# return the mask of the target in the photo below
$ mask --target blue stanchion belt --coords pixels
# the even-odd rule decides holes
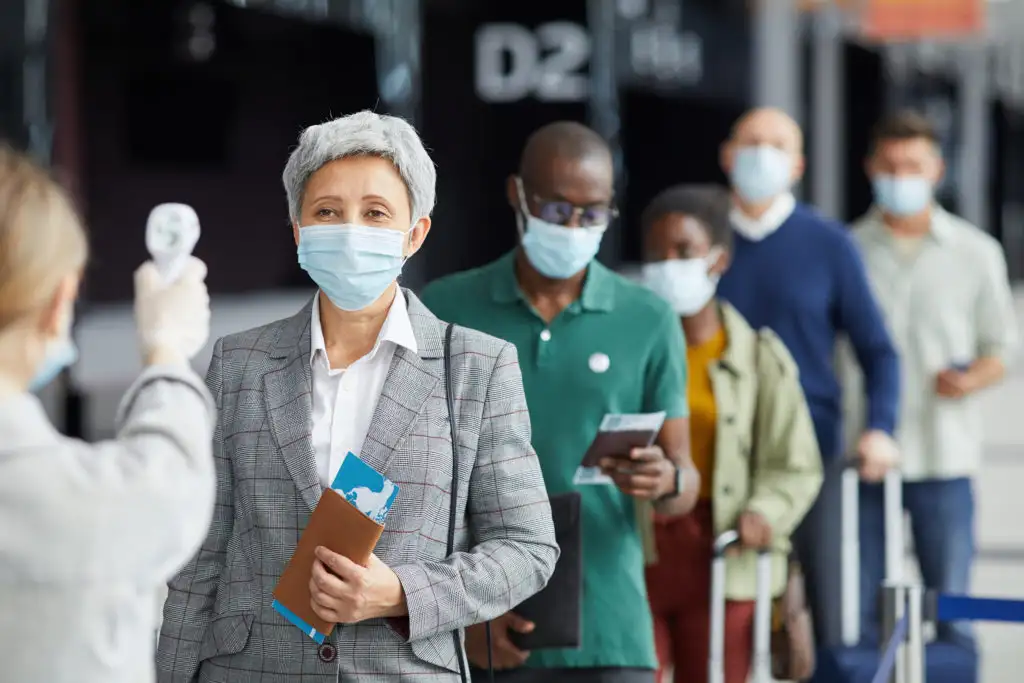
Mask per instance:
[[[978,598],[969,596],[938,594],[936,598],[936,615],[938,620],[943,622],[964,620],[978,621],[1024,622],[1024,600],[1017,600],[986,598]]]
[[[879,667],[872,680],[872,683],[888,683],[891,677],[896,661],[897,652],[900,646],[906,638],[908,627],[908,618],[905,614],[897,623],[892,634],[880,661]]]

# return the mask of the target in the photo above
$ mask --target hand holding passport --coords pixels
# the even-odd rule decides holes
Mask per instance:
[[[372,552],[384,529],[384,521],[398,493],[399,487],[350,452],[344,460],[331,488],[324,491],[274,592],[273,608],[318,643],[323,643],[335,624],[322,618],[313,610],[310,586],[317,558],[317,548],[321,547],[339,555],[364,568],[377,561]],[[342,580],[332,576],[330,580]]]

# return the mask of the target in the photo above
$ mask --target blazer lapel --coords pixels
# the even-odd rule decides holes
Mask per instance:
[[[310,329],[312,305],[316,301],[315,297],[300,313],[285,322],[271,355],[270,362],[276,364],[264,374],[264,397],[272,435],[300,494],[311,510],[315,507],[322,493],[312,441],[312,411],[310,355]]]
[[[361,459],[382,473],[386,473],[395,452],[409,435],[444,375],[443,358],[443,339],[445,324],[440,321],[409,290],[401,290],[407,299],[409,316],[419,353],[414,353],[402,346],[396,350],[360,454]]]

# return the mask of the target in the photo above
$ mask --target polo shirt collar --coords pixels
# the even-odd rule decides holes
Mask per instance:
[[[588,267],[581,295],[578,301],[582,310],[610,312],[614,307],[614,292],[613,273],[595,259]],[[494,264],[494,273],[491,284],[491,297],[496,303],[507,304],[527,301],[517,281],[515,270],[517,250],[513,250],[502,257]]]

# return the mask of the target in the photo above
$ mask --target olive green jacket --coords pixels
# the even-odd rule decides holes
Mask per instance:
[[[709,368],[717,409],[717,426],[712,495],[713,516],[716,536],[734,527],[740,514],[748,509],[762,515],[772,527],[775,553],[772,578],[773,596],[783,592],[791,535],[817,497],[822,481],[822,463],[813,425],[799,380],[797,365],[780,339],[767,328],[756,333],[736,310],[724,302],[720,305],[728,342],[722,358]],[[727,557],[726,595],[729,599],[750,600],[756,596],[756,553],[746,551]],[[656,561],[652,507],[649,503],[638,503],[638,518],[648,564]]]

